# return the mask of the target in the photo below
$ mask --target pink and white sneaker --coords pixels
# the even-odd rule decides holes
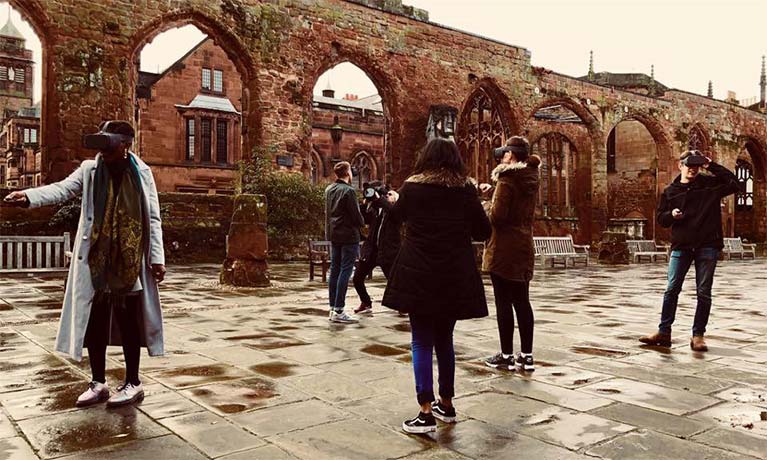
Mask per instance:
[[[109,399],[110,393],[108,386],[103,383],[95,381],[89,383],[88,389],[79,396],[76,402],[76,407],[85,407],[100,403]]]

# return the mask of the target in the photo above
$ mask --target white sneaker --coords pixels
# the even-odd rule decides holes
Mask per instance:
[[[349,315],[345,312],[336,312],[334,311],[330,313],[329,321],[339,323],[343,323],[347,324],[359,322],[358,318]]]
[[[85,407],[100,403],[109,399],[109,389],[107,385],[103,383],[95,381],[89,383],[88,389],[79,396],[76,402],[76,407]]]
[[[144,393],[142,384],[135,386],[130,383],[126,383],[118,388],[116,394],[109,398],[107,405],[109,407],[114,407],[126,405],[142,401],[144,398]]]

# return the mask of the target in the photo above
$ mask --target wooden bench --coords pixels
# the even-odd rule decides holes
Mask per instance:
[[[309,277],[310,281],[314,279],[314,271],[316,266],[321,267],[322,273],[322,279],[323,283],[327,283],[327,272],[330,265],[330,259],[331,243],[328,241],[322,241],[308,240],[309,258]]]
[[[579,263],[588,266],[590,245],[575,245],[571,235],[564,237],[534,237],[535,257],[541,261],[541,266],[545,267],[550,260],[552,268],[560,263],[566,269],[568,265],[568,261],[572,261],[572,267]]]
[[[70,245],[70,233],[65,233],[61,236],[0,236],[0,272],[16,273],[39,272],[54,272],[67,271],[71,256]]]
[[[659,258],[663,258],[667,263],[669,260],[668,246],[657,245],[653,240],[626,240],[631,256],[633,262],[641,263],[644,258],[651,262],[656,262]]]
[[[727,260],[731,260],[733,258],[745,259],[747,256],[753,259],[756,257],[756,244],[752,244],[744,243],[740,237],[735,238],[723,238],[724,246],[722,252],[722,257]]]

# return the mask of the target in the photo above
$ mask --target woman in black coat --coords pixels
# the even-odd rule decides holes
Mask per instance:
[[[403,430],[410,433],[424,433],[436,430],[435,417],[448,423],[456,420],[453,406],[455,361],[452,336],[456,320],[485,317],[488,313],[483,283],[476,264],[472,240],[484,241],[491,235],[491,226],[479,200],[476,188],[466,176],[466,170],[457,146],[452,141],[437,138],[430,141],[416,162],[413,175],[407,179],[399,192],[399,198],[391,211],[391,216],[405,225],[405,236],[393,265],[382,303],[387,307],[409,314],[412,334],[412,354],[418,402],[422,407],[418,417],[403,422]],[[432,361],[432,349],[436,350],[439,373],[439,401],[435,401],[433,390]]]

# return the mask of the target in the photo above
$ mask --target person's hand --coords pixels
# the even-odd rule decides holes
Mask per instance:
[[[19,207],[28,207],[30,203],[28,198],[25,192],[21,191],[16,191],[4,196],[3,203],[10,206]]]
[[[399,194],[395,191],[392,190],[387,193],[386,198],[387,201],[392,204],[396,203],[396,202],[399,198]]]
[[[680,209],[676,208],[672,210],[672,217],[677,220],[682,219],[683,215],[683,213]]]
[[[489,198],[490,193],[493,189],[493,185],[486,183],[481,183],[478,188],[480,193],[480,196],[484,198]]]
[[[152,275],[158,283],[161,283],[164,279],[166,273],[166,269],[164,265],[162,264],[152,264],[151,267],[152,271]]]
[[[705,159],[706,159],[706,163],[704,163],[701,167],[704,169],[708,170],[709,166],[712,161],[709,157],[706,156]]]

